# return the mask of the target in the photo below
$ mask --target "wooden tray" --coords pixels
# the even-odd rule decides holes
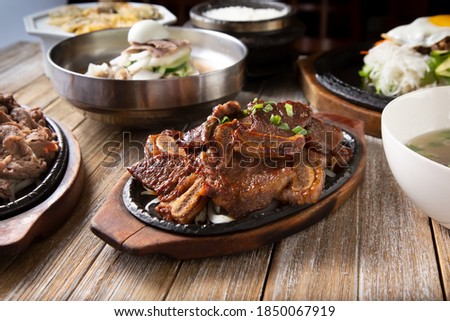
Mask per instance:
[[[355,104],[337,96],[325,88],[317,81],[315,71],[313,66],[320,53],[317,53],[305,59],[298,59],[298,65],[300,72],[300,87],[311,105],[315,108],[320,111],[328,112],[346,116],[350,118],[362,120],[364,123],[365,133],[371,136],[377,137],[381,137],[381,112],[372,110]]]
[[[283,238],[293,234],[315,223],[339,207],[346,200],[362,181],[366,162],[366,149],[365,145],[363,123],[358,120],[354,120],[341,116],[324,113],[317,113],[323,120],[338,125],[356,137],[362,150],[361,160],[352,177],[344,183],[342,187],[327,197],[298,213],[264,226],[246,231],[210,236],[196,236],[173,233],[149,226],[139,220],[130,214],[123,203],[122,194],[124,186],[130,177],[128,172],[123,175],[114,187],[102,206],[92,219],[91,226],[93,233],[118,250],[135,255],[146,255],[156,253],[162,253],[178,259],[187,259],[228,255],[251,250],[278,241]]]
[[[48,236],[54,232],[65,220],[71,213],[77,202],[82,190],[84,177],[81,162],[81,155],[79,145],[72,133],[60,124],[61,129],[67,140],[67,144],[69,151],[69,157],[66,171],[60,184],[52,194],[41,203],[30,209],[20,214],[4,220],[0,220],[0,256],[10,256],[17,255],[28,247],[34,240]]]

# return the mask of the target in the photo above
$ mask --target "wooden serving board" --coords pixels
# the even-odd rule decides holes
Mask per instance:
[[[52,194],[42,202],[34,207],[20,214],[4,220],[0,220],[0,256],[11,256],[16,255],[23,251],[36,239],[49,236],[60,226],[71,213],[77,202],[82,190],[84,179],[80,148],[76,139],[70,131],[61,125],[61,129],[67,140],[67,144],[69,153],[67,168],[60,184]]]
[[[339,189],[325,198],[298,213],[264,226],[249,230],[221,235],[205,236],[196,236],[173,233],[152,227],[142,222],[129,213],[122,200],[122,193],[124,186],[130,177],[127,171],[116,184],[100,209],[96,213],[91,222],[91,231],[115,249],[134,255],[145,255],[157,253],[165,254],[178,259],[188,259],[228,255],[251,250],[276,242],[283,238],[293,234],[315,223],[337,209],[355,190],[363,180],[366,161],[366,152],[363,123],[346,117],[325,113],[317,113],[318,117],[330,123],[334,123],[352,134],[357,138],[362,150],[362,158],[352,177]]]
[[[317,53],[306,58],[298,60],[298,65],[300,72],[300,87],[311,105],[319,111],[334,113],[356,119],[361,119],[364,123],[365,133],[371,136],[377,137],[381,137],[381,113],[355,104],[337,96],[325,88],[317,81],[315,71],[313,66],[320,53]]]

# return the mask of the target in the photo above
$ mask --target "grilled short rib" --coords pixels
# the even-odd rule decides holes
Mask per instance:
[[[302,205],[318,201],[324,188],[326,168],[333,170],[337,166],[343,167],[352,157],[351,149],[343,145],[343,133],[339,128],[325,123],[315,117],[310,107],[299,102],[287,101],[278,103],[254,99],[243,109],[237,101],[231,101],[214,107],[211,115],[201,125],[186,132],[166,130],[157,135],[150,135],[147,140],[145,151],[146,157],[129,168],[129,172],[148,189],[154,192],[162,202],[155,208],[164,219],[184,224],[192,223],[199,212],[211,201],[234,219],[242,218],[255,211],[266,207],[274,200],[295,205]]]

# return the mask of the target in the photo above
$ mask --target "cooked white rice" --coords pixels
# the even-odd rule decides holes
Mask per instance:
[[[227,21],[256,21],[272,19],[277,18],[286,14],[286,12],[278,10],[271,8],[254,8],[242,6],[232,6],[228,7],[225,7],[207,10],[202,14],[205,16],[212,19]]]

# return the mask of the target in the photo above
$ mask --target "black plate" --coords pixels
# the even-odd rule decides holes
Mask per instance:
[[[137,218],[148,225],[171,232],[192,235],[217,235],[247,230],[259,227],[289,216],[297,214],[311,205],[300,206],[282,205],[274,209],[259,210],[239,220],[222,224],[199,225],[193,224],[181,224],[168,221],[160,218],[154,209],[155,205],[147,211],[145,207],[155,196],[141,195],[145,190],[140,182],[131,177],[125,185],[123,191],[123,200],[125,205],[130,213]],[[362,149],[355,137],[350,134],[345,132],[345,144],[353,150],[353,157],[348,167],[337,173],[335,177],[327,177],[324,190],[321,196],[321,200],[341,187],[354,173],[358,167],[362,157]]]
[[[54,132],[56,133],[56,138],[59,144],[59,150],[51,166],[44,175],[40,183],[36,186],[30,186],[17,193],[15,201],[12,201],[0,206],[0,221],[22,213],[30,209],[43,201],[51,195],[61,181],[66,170],[68,158],[68,148],[66,138],[60,127],[55,121],[48,117],[46,117],[48,127]]]
[[[321,85],[334,94],[359,106],[367,107],[369,109],[381,112],[384,108],[393,98],[378,94],[369,89],[363,88],[361,79],[358,72],[363,66],[363,55],[359,52],[366,51],[372,47],[374,43],[361,43],[349,47],[336,49],[321,54],[316,60],[313,65],[317,80]]]

